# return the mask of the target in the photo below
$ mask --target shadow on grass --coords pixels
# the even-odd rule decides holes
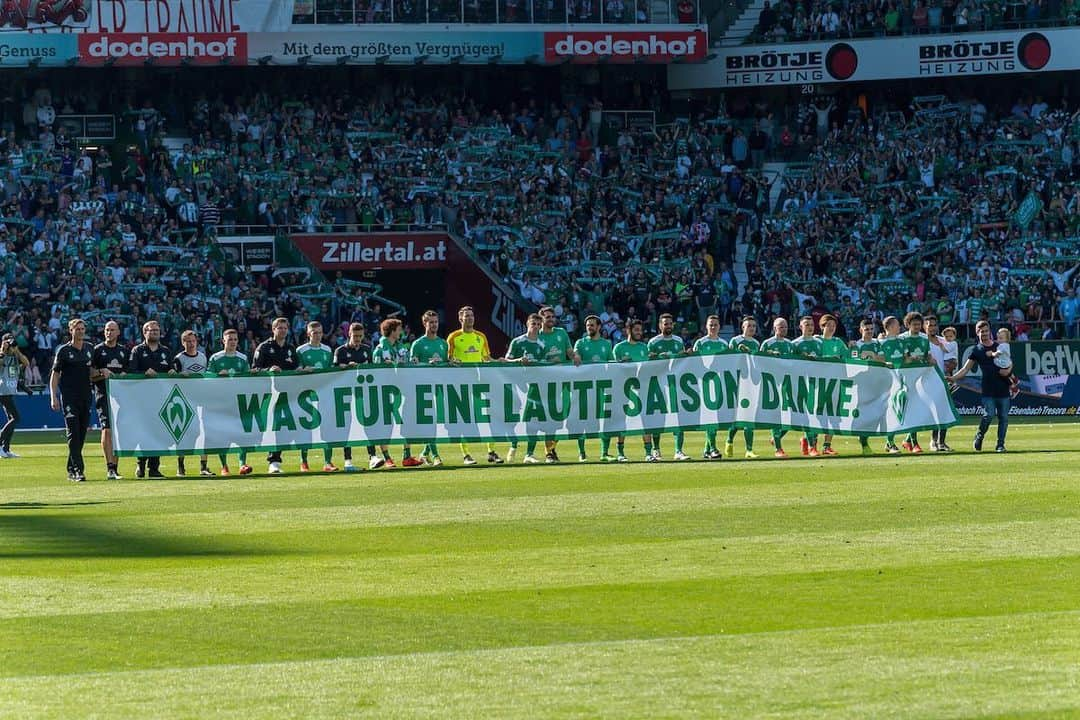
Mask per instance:
[[[91,519],[34,513],[13,513],[0,516],[0,559],[85,558],[123,558],[220,557],[263,556],[273,554],[264,550],[223,543],[219,539],[159,535],[150,533],[120,530],[110,526],[107,518]]]
[[[114,504],[119,501],[84,501],[82,502],[67,502],[55,503],[33,502],[18,502],[0,503],[0,510],[22,510],[72,507],[91,506],[95,505]]]

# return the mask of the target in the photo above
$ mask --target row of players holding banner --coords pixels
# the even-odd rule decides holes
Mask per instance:
[[[600,335],[600,319],[594,315],[585,319],[586,334],[572,344],[565,330],[557,326],[554,310],[546,306],[528,318],[526,332],[512,341],[503,360],[525,364],[598,363],[671,358],[686,354],[709,355],[734,352],[768,354],[773,356],[841,361],[850,357],[887,363],[894,367],[935,364],[948,375],[957,365],[956,333],[949,327],[939,336],[936,318],[909,312],[902,323],[893,316],[884,320],[884,332],[875,337],[873,321],[862,322],[859,339],[849,342],[835,336],[837,320],[829,314],[821,319],[821,335],[816,335],[812,317],[800,318],[799,337],[789,338],[787,320],[776,318],[771,337],[758,341],[756,320],[748,316],[742,320],[740,333],[728,341],[720,337],[720,318],[709,316],[705,333],[688,350],[683,339],[673,334],[674,317],[664,314],[659,319],[659,334],[646,342],[641,321],[632,321],[626,328],[627,340],[614,344]],[[272,337],[258,346],[250,360],[237,349],[239,337],[234,329],[223,333],[223,349],[208,357],[198,349],[195,334],[189,331],[180,336],[185,349],[176,355],[160,344],[159,324],[151,320],[143,327],[144,341],[128,354],[118,342],[120,328],[112,321],[105,326],[105,341],[93,348],[91,357],[98,415],[103,426],[102,443],[109,479],[120,479],[117,460],[112,450],[105,380],[112,374],[126,373],[152,376],[163,373],[223,375],[352,367],[369,364],[474,364],[493,360],[485,335],[476,329],[473,308],[464,306],[458,313],[459,327],[444,339],[439,336],[439,316],[432,310],[423,315],[424,334],[409,345],[402,341],[402,321],[393,318],[382,321],[380,339],[372,351],[365,343],[363,325],[350,325],[348,342],[332,351],[323,341],[323,329],[317,321],[307,325],[308,342],[296,348],[287,342],[289,322],[283,317],[272,322]],[[730,428],[722,450],[717,441],[718,428],[707,429],[704,459],[733,458],[737,429]],[[405,444],[401,466],[442,465],[438,446],[427,443],[417,455]],[[800,442],[802,455],[835,455],[830,436],[805,433]],[[623,437],[601,437],[601,461],[628,462]],[[387,447],[368,446],[368,469],[396,466]],[[662,460],[659,434],[643,435],[644,457],[649,463]],[[159,458],[139,458],[137,477],[162,477]],[[771,430],[772,453],[778,458],[788,457],[782,443],[786,430]],[[674,430],[674,460],[690,460],[683,447],[684,433]],[[945,428],[933,431],[932,450],[948,453]],[[745,458],[756,458],[753,429],[744,429]],[[552,464],[560,461],[555,441],[545,441],[545,461]],[[917,434],[911,433],[901,444],[910,453],[922,453]],[[283,473],[280,451],[268,456],[268,473]],[[529,440],[521,461],[536,464],[536,440]],[[329,446],[323,450],[323,472],[337,472]],[[344,448],[344,471],[358,471],[350,448]],[[487,447],[487,462],[498,465],[505,462],[490,442]],[[239,451],[239,474],[252,473],[245,452]],[[461,445],[464,465],[477,464],[466,444]],[[886,436],[886,452],[900,453],[894,437]],[[578,438],[579,461],[587,461],[585,438]],[[300,471],[310,471],[308,451],[302,449]],[[227,455],[220,455],[221,475],[231,474]],[[872,454],[868,437],[860,437],[863,454]],[[513,442],[505,460],[513,462],[519,447]],[[199,474],[213,475],[203,455]],[[178,474],[186,473],[184,458],[179,457]],[[611,440],[616,440],[616,454],[611,453]]]

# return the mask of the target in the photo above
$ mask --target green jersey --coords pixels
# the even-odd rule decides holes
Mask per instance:
[[[649,359],[648,346],[643,342],[632,342],[628,340],[624,340],[615,345],[613,349],[613,356],[616,361],[632,361],[637,362],[644,361]]]
[[[506,357],[511,360],[519,360],[524,358],[531,362],[543,362],[546,356],[545,349],[539,338],[536,340],[530,339],[527,334],[523,334],[513,339],[510,343]]]
[[[794,347],[791,341],[786,338],[780,338],[773,336],[765,340],[761,343],[760,350],[761,353],[783,356],[790,356],[795,354]]]
[[[819,340],[821,345],[821,357],[826,358],[843,358],[848,355],[847,346],[843,340],[834,336],[829,338],[819,336]]]
[[[792,341],[794,352],[799,357],[816,359],[822,357],[822,345],[820,340],[816,337],[807,337],[801,336]]]
[[[372,354],[372,362],[379,364],[407,364],[409,361],[409,349],[403,342],[391,343],[386,337],[382,337]]]
[[[610,362],[613,358],[611,341],[600,337],[594,340],[586,336],[581,338],[575,343],[574,350],[581,358],[583,363],[588,364]]]
[[[562,363],[567,362],[567,356],[568,352],[571,348],[571,342],[568,334],[562,327],[556,327],[548,332],[540,331],[539,338],[541,343],[545,349],[545,361],[553,363]]]
[[[221,374],[224,370],[229,376],[250,372],[250,364],[247,358],[244,354],[237,352],[230,354],[223,350],[212,355],[208,362],[207,372],[215,374]]]
[[[442,363],[448,361],[449,355],[449,347],[446,340],[438,337],[429,338],[425,335],[420,337],[412,343],[410,350],[410,355],[413,362],[426,364],[434,362]]]
[[[673,335],[668,336],[658,335],[649,340],[648,345],[648,352],[650,357],[661,358],[666,359],[676,357],[683,354],[685,349],[685,345],[683,341],[679,336]]]
[[[889,363],[894,367],[900,367],[903,363],[905,352],[905,344],[902,338],[898,336],[888,336],[879,342],[879,353],[884,356],[885,361]]]
[[[743,335],[737,335],[730,340],[728,344],[730,350],[733,351],[747,353],[756,353],[760,350],[761,344],[754,338],[749,338]]]
[[[923,365],[928,364],[930,357],[930,347],[928,338],[924,334],[913,335],[909,332],[904,332],[900,336],[904,349],[905,359],[905,363],[917,365]]]
[[[327,369],[333,367],[333,354],[330,348],[324,344],[316,345],[306,343],[297,348],[298,366],[302,369]]]
[[[854,343],[854,347],[850,351],[852,357],[867,360],[878,360],[882,354],[880,344],[875,338],[869,341],[864,341],[860,339]]]
[[[730,351],[727,341],[719,337],[714,339],[707,336],[703,336],[695,341],[693,348],[694,355],[716,355],[726,353]]]

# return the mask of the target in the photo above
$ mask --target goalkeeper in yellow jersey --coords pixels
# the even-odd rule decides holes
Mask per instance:
[[[486,336],[475,328],[475,314],[472,306],[464,306],[457,312],[461,328],[450,333],[446,340],[449,348],[450,362],[458,364],[477,364],[491,361],[491,354]],[[495,452],[493,443],[488,442],[488,463],[497,464],[503,463],[503,459]],[[467,443],[461,443],[464,465],[476,465],[476,460],[471,456]]]

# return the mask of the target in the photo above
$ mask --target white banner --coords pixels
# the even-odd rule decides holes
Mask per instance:
[[[121,377],[108,380],[114,447],[120,455],[192,454],[217,451],[467,440],[503,440],[532,437],[566,438],[731,425],[825,431],[836,434],[885,434],[953,425],[958,419],[940,371],[930,366],[893,370],[879,365],[728,354],[643,362],[580,366],[525,366],[509,364],[457,367],[364,367],[346,370],[229,377]]]
[[[720,47],[715,49],[715,56],[705,63],[673,65],[668,68],[668,82],[670,90],[758,86],[803,85],[895,79],[949,77],[1072,70],[1080,68],[1080,43],[1076,42],[1077,29],[1073,28],[1047,29],[1038,31],[1021,30],[947,35],[925,35],[857,40],[838,40]]]

